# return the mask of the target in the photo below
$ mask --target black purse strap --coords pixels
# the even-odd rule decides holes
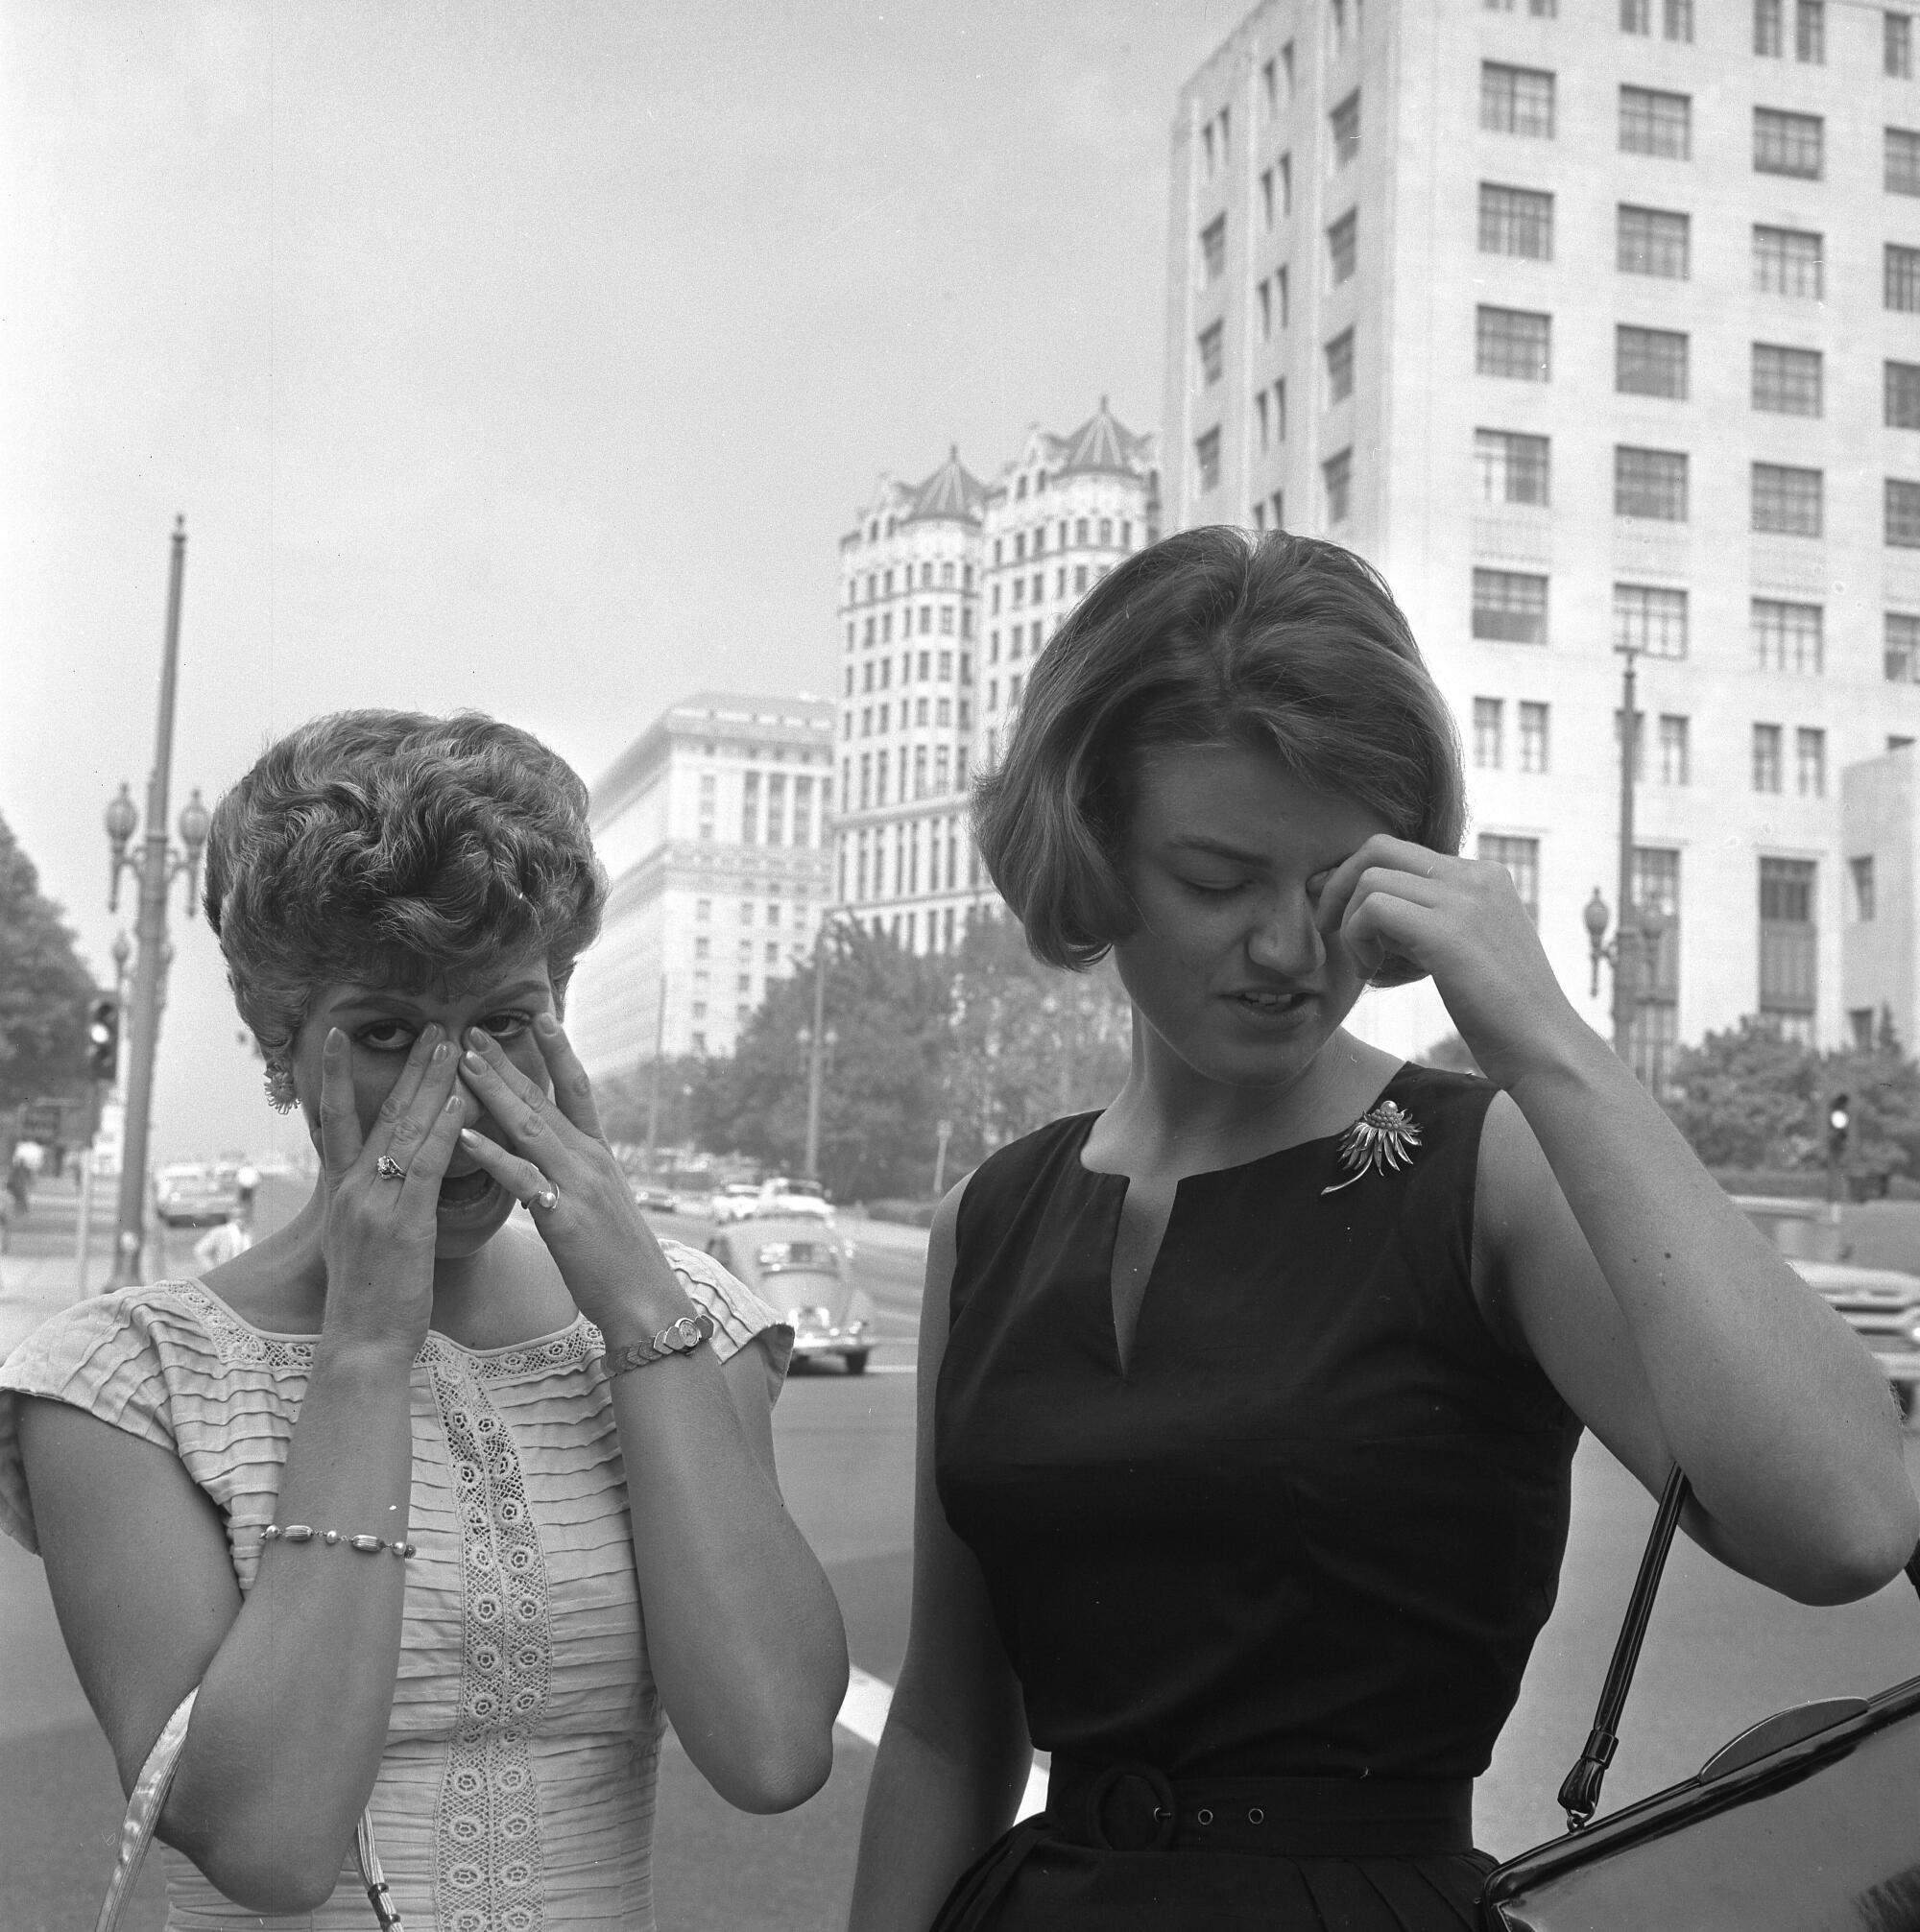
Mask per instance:
[[[1618,1728],[1652,1610],[1655,1598],[1689,1490],[1684,1472],[1676,1464],[1667,1479],[1597,1704],[1594,1723],[1580,1755],[1560,1787],[1557,1801],[1567,1813],[1569,1832],[1577,1831],[1589,1823],[1597,1806],[1604,1777],[1619,1748]],[[1909,1582],[1920,1594],[1920,1547],[1904,1568]]]

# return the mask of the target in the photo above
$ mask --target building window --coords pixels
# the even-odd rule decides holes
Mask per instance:
[[[1621,272],[1682,280],[1690,275],[1690,217],[1684,213],[1620,203],[1617,215],[1617,268]]]
[[[1547,193],[1484,182],[1479,185],[1478,221],[1478,250],[1540,260],[1551,260],[1553,251],[1553,195]]]
[[[1206,281],[1211,284],[1224,274],[1226,248],[1226,220],[1223,213],[1202,229],[1200,240],[1204,276]]]
[[[1679,907],[1679,852],[1674,849],[1635,846],[1631,876],[1632,903],[1644,927],[1652,927],[1651,956],[1644,963],[1630,1031],[1630,1060],[1636,1078],[1656,1089],[1665,1084],[1668,1064],[1677,1040],[1677,1007],[1680,931]]]
[[[1344,522],[1350,512],[1351,492],[1352,452],[1349,448],[1336,454],[1322,465],[1327,511],[1327,519],[1330,525]]]
[[[1336,170],[1343,168],[1358,156],[1360,142],[1360,93],[1356,89],[1335,107],[1329,117]]]
[[[1757,291],[1799,298],[1823,298],[1823,238],[1819,233],[1758,226],[1753,227],[1754,281]]]
[[[1798,61],[1813,64],[1825,64],[1825,0],[1795,0],[1795,55]]]
[[[744,775],[740,843],[750,845],[758,843],[759,773],[750,771]]]
[[[1619,393],[1645,394],[1684,400],[1688,395],[1689,337],[1682,332],[1620,325],[1616,327],[1616,388]]]
[[[1818,417],[1823,414],[1822,355],[1817,351],[1757,343],[1752,346],[1751,399],[1754,410]]]
[[[1877,902],[1874,856],[1868,855],[1850,859],[1849,869],[1853,892],[1853,909],[1855,919],[1860,922],[1874,922],[1877,917]]]
[[[1663,36],[1668,41],[1692,44],[1693,37],[1693,0],[1663,0]]]
[[[1476,313],[1476,368],[1478,374],[1545,383],[1550,376],[1550,319],[1549,315],[1479,305]]]
[[[1509,871],[1517,893],[1530,918],[1537,926],[1539,914],[1539,841],[1534,838],[1483,833],[1478,836],[1477,854],[1481,861],[1501,864]]]
[[[1885,191],[1920,197],[1920,131],[1888,127],[1884,130],[1884,184]]]
[[[1689,656],[1689,604],[1687,591],[1663,587],[1616,583],[1613,588],[1613,644],[1616,651],[1631,651],[1653,657],[1679,659]]]
[[[1474,449],[1477,500],[1490,504],[1523,504],[1546,508],[1550,502],[1550,443],[1547,437],[1500,431],[1476,429]]]
[[[1756,598],[1750,604],[1750,625],[1757,669],[1818,676],[1823,670],[1823,609],[1822,606]]]
[[[1269,400],[1266,391],[1260,390],[1255,397],[1260,447],[1263,452],[1270,446]]]
[[[1920,310],[1920,249],[1888,244],[1884,249],[1884,305],[1887,309],[1911,312]]]
[[[1350,210],[1328,227],[1327,234],[1332,282],[1337,286],[1354,275],[1356,263],[1356,210]]]
[[[1275,440],[1284,443],[1287,434],[1286,393],[1285,381],[1282,379],[1272,386],[1274,409]]]
[[[1817,537],[1822,535],[1822,472],[1816,469],[1756,463],[1752,466],[1752,530],[1760,532]]]
[[[1541,645],[1548,641],[1548,578],[1541,576],[1475,567],[1473,574],[1472,633],[1476,638]]]
[[[1324,346],[1327,375],[1329,404],[1338,403],[1351,395],[1354,385],[1354,329],[1348,328]],[[1264,395],[1262,395],[1261,422],[1263,431],[1265,422]]]
[[[1220,380],[1223,370],[1223,322],[1216,322],[1202,331],[1197,339],[1198,358],[1203,384],[1209,386]]]
[[[1884,520],[1885,544],[1894,547],[1920,548],[1920,482],[1887,478],[1884,483]]]
[[[1476,768],[1499,770],[1502,765],[1503,701],[1496,698],[1476,697],[1473,702],[1473,761]]]
[[[1690,784],[1690,721],[1686,715],[1661,714],[1659,722],[1660,781],[1664,786],[1684,787]]]
[[[1752,727],[1752,789],[1757,793],[1779,793],[1781,789],[1781,727],[1776,725],[1756,723]]]
[[[1886,681],[1920,683],[1920,616],[1906,613],[1886,612],[1884,616],[1884,671]]]
[[[1814,861],[1763,857],[1759,861],[1760,988],[1759,1007],[1763,1016],[1775,1022],[1783,1036],[1810,1044],[1816,1003],[1817,929],[1813,916],[1816,871]]]
[[[1797,727],[1795,735],[1797,791],[1802,797],[1824,798],[1826,794],[1826,733],[1822,728]]]
[[[1523,774],[1543,775],[1549,770],[1549,707],[1546,703],[1522,702],[1519,705],[1519,768]]]
[[[1614,512],[1619,516],[1672,521],[1688,520],[1688,460],[1685,453],[1617,445],[1615,452]]]
[[[1906,13],[1889,10],[1884,15],[1883,47],[1883,70],[1887,78],[1912,78],[1911,16]]]
[[[1649,36],[1651,29],[1651,0],[1620,0],[1620,32],[1631,35]]]
[[[1784,53],[1783,21],[1783,0],[1754,0],[1754,33],[1753,51],[1758,56],[1765,58],[1781,58]]]
[[[1753,111],[1753,163],[1754,171],[1811,179],[1820,179],[1823,170],[1823,126],[1822,117],[1757,107]]]
[[[1884,364],[1884,418],[1885,426],[1920,430],[1920,366],[1889,361]]]
[[[1197,439],[1194,444],[1197,484],[1198,489],[1203,493],[1217,488],[1220,478],[1220,432],[1217,427],[1205,432]]]
[[[1619,145],[1620,151],[1685,160],[1691,158],[1691,99],[1688,95],[1626,85],[1619,90]]]
[[[1480,124],[1484,130],[1543,138],[1554,136],[1554,74],[1484,60],[1481,67]]]

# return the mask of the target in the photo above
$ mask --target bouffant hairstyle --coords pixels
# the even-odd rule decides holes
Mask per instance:
[[[342,980],[420,990],[460,985],[464,974],[501,960],[543,950],[557,992],[563,992],[574,962],[598,932],[607,883],[590,846],[587,789],[570,767],[528,732],[473,712],[442,717],[367,708],[319,718],[276,742],[215,807],[206,848],[205,912],[223,950],[236,1005],[271,1062],[288,1055],[318,987]]]
[[[1401,611],[1381,577],[1353,552],[1320,539],[1208,526],[1173,535],[1128,559],[1093,588],[1039,657],[1002,760],[974,786],[974,833],[985,863],[1042,962],[1083,970],[1139,925],[1123,865],[1143,763],[1157,750],[1250,744],[1276,751],[1299,783],[1353,799],[1377,813],[1398,836],[1451,853],[1458,850],[1465,815],[1458,734]]]

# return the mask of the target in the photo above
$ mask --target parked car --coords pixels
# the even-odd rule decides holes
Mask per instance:
[[[643,1210],[677,1213],[681,1210],[680,1197],[669,1189],[650,1184],[636,1184],[632,1189],[634,1202]]]
[[[1901,1271],[1860,1267],[1845,1262],[1829,1262],[1789,1257],[1790,1265],[1836,1308],[1874,1352],[1892,1388],[1903,1420],[1913,1417],[1920,1379],[1920,1276]]]
[[[217,1226],[233,1217],[240,1209],[240,1191],[235,1174],[217,1172],[204,1162],[176,1162],[160,1167],[155,1181],[155,1208],[165,1226],[198,1228]]]
[[[874,1342],[875,1307],[867,1293],[852,1284],[852,1245],[817,1218],[755,1212],[713,1233],[707,1252],[762,1299],[783,1314],[795,1330],[794,1353],[797,1361],[837,1356],[852,1375],[865,1372]]]

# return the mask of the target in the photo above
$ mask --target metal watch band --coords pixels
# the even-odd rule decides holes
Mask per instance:
[[[608,1350],[605,1357],[606,1373],[611,1377],[677,1355],[687,1354],[712,1338],[717,1325],[710,1315],[699,1312],[681,1317],[645,1341]]]

